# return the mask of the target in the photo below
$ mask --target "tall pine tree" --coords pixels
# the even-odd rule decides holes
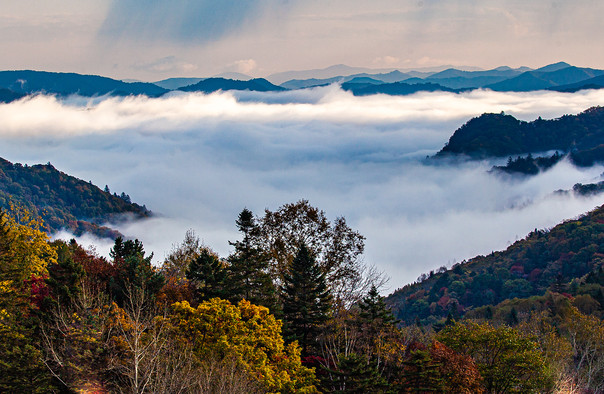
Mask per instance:
[[[196,259],[191,262],[186,273],[186,278],[190,280],[195,288],[196,298],[196,302],[203,302],[215,297],[226,299],[228,296],[228,290],[226,289],[227,275],[227,271],[222,261],[213,253],[204,248]]]
[[[325,275],[316,261],[303,243],[291,264],[289,272],[285,274],[283,286],[283,297],[284,329],[286,337],[290,341],[298,340],[301,347],[303,355],[308,355],[315,344],[320,330],[320,325],[328,319],[332,298],[325,280]]]
[[[262,250],[254,245],[252,239],[257,236],[258,228],[255,223],[254,216],[250,210],[244,209],[239,215],[236,223],[239,230],[243,235],[243,240],[229,243],[236,248],[234,253],[229,256],[228,260],[230,264],[229,269],[229,289],[230,299],[235,302],[240,300],[245,299],[257,305],[261,305],[269,308],[274,315],[277,308],[276,292],[269,271],[269,258]]]

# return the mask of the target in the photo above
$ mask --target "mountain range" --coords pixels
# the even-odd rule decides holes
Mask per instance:
[[[170,78],[152,83],[144,82],[127,82],[100,76],[27,70],[13,71],[0,71],[0,102],[10,102],[34,94],[50,94],[62,97],[73,95],[91,97],[108,95],[113,96],[145,95],[149,97],[158,97],[175,90],[206,93],[231,90],[276,91],[304,89],[334,84],[338,84],[355,95],[385,94],[392,95],[404,95],[424,91],[441,91],[457,93],[475,89],[488,89],[496,91],[512,91],[523,92],[539,90],[552,90],[564,92],[573,92],[585,89],[600,89],[604,87],[604,70],[576,67],[564,62],[559,62],[533,70],[527,67],[513,68],[503,66],[488,70],[479,70],[469,67],[460,68],[444,67],[434,69],[402,70],[383,69],[376,70],[338,65],[322,69],[279,73],[263,78],[254,78],[238,73],[226,73],[213,77]]]

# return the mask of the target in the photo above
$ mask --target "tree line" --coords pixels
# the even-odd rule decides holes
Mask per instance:
[[[343,217],[329,221],[324,212],[302,200],[258,216],[243,208],[235,222],[241,237],[231,242],[232,252],[226,257],[219,256],[190,230],[159,266],[154,266],[141,241],[117,238],[107,259],[71,241],[50,241],[42,230],[42,223],[21,208],[0,212],[0,392],[74,392],[78,391],[152,393],[204,392],[221,393],[305,393],[328,392],[357,393],[466,393],[547,392],[569,383],[597,391],[602,371],[596,367],[601,348],[602,325],[571,305],[565,310],[579,328],[574,330],[574,348],[561,341],[550,320],[543,318],[541,326],[511,326],[494,319],[457,320],[451,315],[441,325],[399,324],[379,292],[386,278],[363,261],[364,237],[349,227]],[[565,357],[584,355],[583,365],[574,376],[566,368]]]

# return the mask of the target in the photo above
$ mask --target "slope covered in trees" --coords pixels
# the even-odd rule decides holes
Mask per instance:
[[[548,293],[541,309],[522,309],[518,302],[517,322],[502,324],[498,308],[487,319],[476,314],[477,321],[457,321],[450,315],[440,327],[399,326],[377,290],[376,281],[358,258],[364,238],[346,226],[343,218],[330,223],[322,212],[303,200],[255,218],[244,208],[236,223],[244,239],[232,243],[237,249],[225,259],[218,256],[189,232],[158,269],[139,241],[116,239],[108,260],[83,249],[75,242],[49,241],[40,224],[23,209],[0,213],[0,390],[4,392],[75,392],[194,393],[205,392],[254,393],[314,393],[321,392],[384,393],[450,392],[467,393],[564,392],[570,388],[594,393],[604,389],[604,327],[601,320],[585,311],[597,305],[586,297]],[[241,290],[245,271],[258,279],[268,276],[270,285],[254,286],[253,297],[271,307],[252,304]],[[587,276],[585,283],[597,283],[604,276],[601,269]],[[359,286],[359,277],[374,284],[368,287]]]
[[[604,139],[604,107],[593,107],[577,115],[565,115],[560,118],[551,120],[538,119],[531,122],[520,121],[512,116],[503,113],[497,114],[485,114],[472,119],[455,131],[443,149],[437,153],[437,157],[444,157],[448,155],[464,155],[472,158],[499,157],[557,150],[565,153],[570,152],[577,157],[577,164],[600,161],[604,160],[601,144]]]
[[[106,223],[116,222],[128,218],[143,218],[151,216],[151,212],[144,207],[131,202],[129,197],[124,192],[119,196],[100,189],[92,184],[68,175],[55,169],[51,164],[29,166],[18,163],[13,164],[6,160],[0,158],[0,207],[7,209],[12,204],[21,204],[32,212],[43,217],[47,232],[55,232],[65,228],[77,235],[88,232],[101,236],[114,238],[120,235],[118,232],[102,225]]]
[[[408,325],[419,321],[425,324],[436,324],[451,314],[455,317],[460,317],[473,310],[488,305],[495,305],[509,299],[542,296],[549,290],[584,296],[602,312],[604,304],[604,279],[600,274],[604,265],[604,206],[576,219],[564,222],[547,231],[535,229],[526,238],[516,242],[504,251],[492,253],[486,256],[478,256],[466,262],[457,264],[451,269],[443,268],[422,276],[416,283],[401,288],[388,297],[388,304],[392,307],[396,317]]]
[[[154,84],[138,82],[128,83],[110,78],[93,75],[85,75],[73,73],[60,73],[26,70],[0,71],[0,87],[22,95],[39,93],[54,94],[61,96],[67,96],[76,94],[82,96],[101,96],[107,94],[118,96],[139,95],[146,95],[150,97],[158,97],[169,91]]]

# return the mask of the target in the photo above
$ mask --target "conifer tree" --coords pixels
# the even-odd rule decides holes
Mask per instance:
[[[365,356],[354,353],[348,355],[340,357],[337,366],[337,370],[329,370],[323,382],[325,391],[354,394],[377,393],[385,393],[389,387],[389,383],[379,374],[377,366]]]
[[[365,298],[363,298],[359,304],[360,312],[360,316],[363,321],[377,323],[381,326],[393,326],[397,324],[397,321],[391,311],[386,305],[384,301],[384,297],[380,296],[376,286],[373,285]]]
[[[215,297],[223,298],[227,298],[228,294],[226,289],[227,275],[227,271],[222,261],[213,253],[204,248],[196,259],[191,262],[185,276],[192,282],[195,287],[197,302],[205,301]]]
[[[439,366],[432,360],[428,351],[421,349],[417,349],[411,351],[406,361],[404,361],[405,369],[402,375],[403,381],[403,387],[407,387],[405,392],[419,393],[434,392],[443,392],[443,387],[444,383],[439,371]]]
[[[115,277],[111,286],[114,297],[118,304],[122,305],[126,297],[126,294],[135,288],[138,289],[144,289],[145,293],[152,297],[160,290],[163,285],[165,280],[163,276],[153,267],[151,261],[154,253],[146,257],[143,245],[138,239],[125,241],[119,236],[115,241],[114,246],[110,252],[110,256],[113,260],[113,264],[117,272]]]
[[[310,253],[306,245],[302,244],[297,254],[293,260],[289,272],[284,276],[283,295],[284,331],[289,342],[297,340],[302,347],[303,355],[308,355],[315,342],[320,330],[319,326],[328,319],[332,298],[327,287],[324,274],[314,258]]]
[[[273,314],[276,312],[277,306],[275,290],[269,271],[269,259],[265,252],[253,244],[253,238],[257,236],[258,228],[255,223],[253,214],[250,210],[244,209],[239,215],[236,223],[239,230],[243,235],[243,240],[229,243],[236,248],[234,252],[228,259],[230,264],[229,269],[229,281],[228,281],[230,297],[231,301],[238,301],[242,299],[246,299],[256,305],[261,305],[269,308]]]

